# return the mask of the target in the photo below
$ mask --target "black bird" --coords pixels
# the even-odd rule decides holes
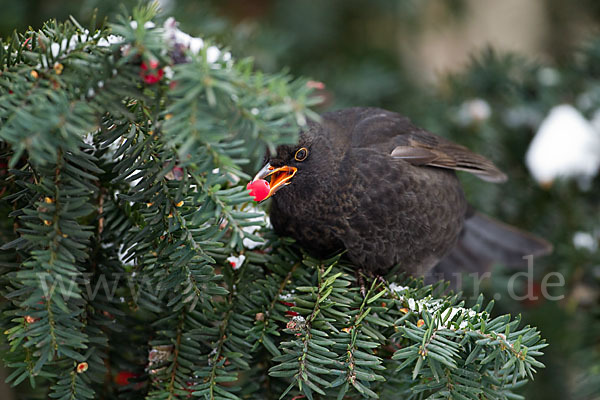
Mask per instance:
[[[437,265],[437,270],[447,274],[455,270],[478,271],[496,261],[511,265],[524,265],[523,255],[544,255],[552,250],[546,241],[478,213],[468,205],[455,170],[467,171],[486,181],[503,182],[507,177],[487,159],[459,145],[417,127],[402,115],[381,109],[356,107],[323,114],[321,122],[310,122],[307,129],[301,133],[297,146],[279,146],[276,153],[253,179],[271,178],[268,197],[272,197],[270,216],[274,229],[278,234],[292,237],[312,254],[323,258],[345,248],[349,260],[371,274],[383,274],[399,263],[404,271],[415,275],[423,275]]]

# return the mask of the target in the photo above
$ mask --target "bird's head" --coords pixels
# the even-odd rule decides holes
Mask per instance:
[[[314,187],[320,185],[331,172],[327,165],[327,147],[323,141],[323,137],[318,135],[318,128],[316,132],[312,130],[301,133],[298,144],[294,145],[284,145],[278,146],[275,154],[271,156],[267,155],[264,165],[253,178],[252,182],[262,179],[270,179],[268,195],[263,200],[268,199],[284,188],[280,195],[281,196],[285,193],[291,196],[308,194]]]

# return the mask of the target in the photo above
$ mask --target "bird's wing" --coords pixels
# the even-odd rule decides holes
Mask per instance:
[[[465,147],[442,139],[437,141],[435,145],[419,140],[419,138],[412,135],[407,139],[406,144],[396,146],[391,152],[391,156],[396,159],[402,159],[414,165],[423,165],[465,171],[469,172],[486,181],[495,182],[502,182],[507,179],[506,175],[499,170],[490,160],[478,154],[472,152]]]
[[[381,151],[389,152],[393,158],[403,160],[417,166],[429,166],[470,172],[484,180],[492,182],[503,182],[508,178],[488,159],[464,147],[413,125],[409,119],[399,114],[376,108],[354,108],[341,111],[333,117],[339,121],[347,121],[351,116],[353,121],[345,126],[346,134],[343,135],[350,139],[353,147],[377,148]],[[347,129],[349,125],[351,129]]]

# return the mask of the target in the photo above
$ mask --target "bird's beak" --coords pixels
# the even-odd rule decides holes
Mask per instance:
[[[297,168],[289,166],[284,166],[276,168],[267,163],[255,176],[252,181],[253,182],[257,180],[265,178],[271,176],[269,193],[264,200],[265,200],[273,195],[281,188],[291,183],[291,179],[297,173]]]

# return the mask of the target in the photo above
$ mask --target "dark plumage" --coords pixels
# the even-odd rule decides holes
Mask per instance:
[[[350,108],[323,114],[321,123],[312,122],[301,135],[297,146],[281,146],[255,179],[271,176],[271,220],[277,233],[294,238],[312,254],[324,257],[343,249],[347,249],[347,257],[358,266],[373,273],[384,273],[397,264],[414,275],[421,275],[443,260],[439,268],[452,269],[459,263],[463,269],[473,269],[473,265],[495,261],[514,263],[521,262],[522,255],[547,253],[551,247],[545,241],[477,214],[469,207],[454,170],[465,170],[491,182],[502,182],[507,178],[489,160],[447,140],[414,126],[408,119],[396,113],[374,108]]]

